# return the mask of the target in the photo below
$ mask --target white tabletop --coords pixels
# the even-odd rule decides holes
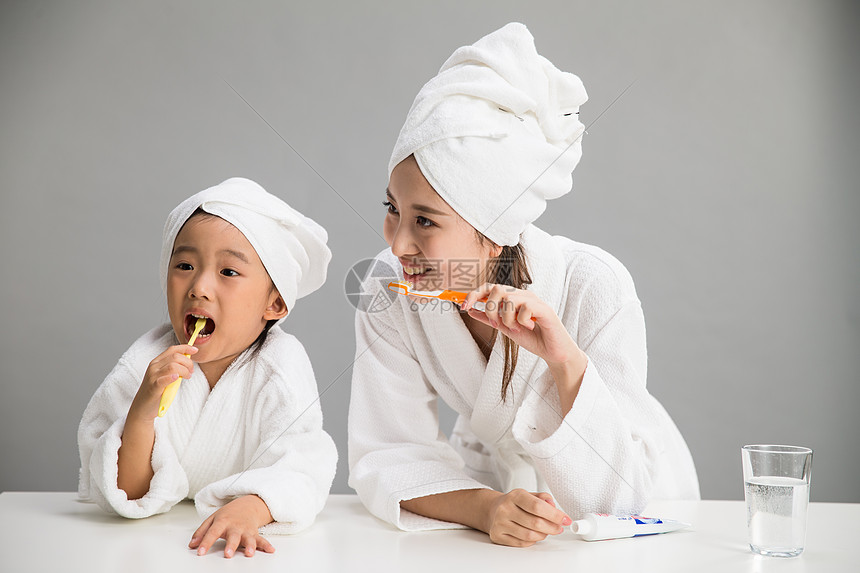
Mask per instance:
[[[355,495],[332,495],[316,523],[306,531],[293,536],[268,536],[277,551],[273,554],[258,553],[251,559],[238,553],[231,561],[223,558],[223,539],[206,556],[200,557],[186,545],[200,521],[191,502],[182,502],[168,513],[141,520],[128,520],[104,513],[95,505],[76,501],[74,493],[5,493],[0,494],[0,537],[3,543],[0,565],[1,572],[50,571],[156,571],[163,573],[221,569],[288,572],[311,571],[343,573],[349,571],[450,573],[458,571],[586,572],[636,571],[733,572],[860,571],[859,544],[860,504],[814,503],[810,505],[806,549],[800,557],[788,559],[760,557],[751,553],[746,542],[745,506],[742,501],[653,502],[644,515],[681,520],[694,525],[688,530],[646,537],[596,542],[583,542],[569,531],[524,549],[493,545],[485,534],[470,530],[402,532],[368,514]]]

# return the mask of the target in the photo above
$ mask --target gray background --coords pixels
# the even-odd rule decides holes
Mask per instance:
[[[2,251],[0,377],[0,490],[74,490],[78,468],[75,433],[81,413],[94,390],[132,340],[166,318],[157,265],[162,225],[169,210],[190,194],[235,175],[249,176],[328,228],[334,257],[326,286],[299,304],[285,326],[304,342],[316,370],[326,425],[342,455],[333,491],[346,493],[346,419],[354,345],[353,312],[342,287],[349,267],[384,248],[381,231],[387,158],[414,95],[454,50],[515,19],[529,25],[541,54],[582,78],[591,97],[580,116],[589,128],[572,193],[551,203],[537,224],[551,232],[603,247],[625,263],[635,278],[649,330],[649,387],[672,415],[693,450],[704,498],[742,498],[739,447],[748,442],[798,443],[815,448],[814,501],[860,502],[860,379],[860,323],[858,149],[860,84],[856,66],[858,10],[851,2],[564,2],[451,2],[334,4],[169,2],[4,2],[0,14],[0,243]],[[239,92],[290,145],[286,144],[235,92]]]

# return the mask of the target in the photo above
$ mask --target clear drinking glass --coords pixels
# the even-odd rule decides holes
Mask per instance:
[[[777,445],[747,445],[742,448],[743,474],[750,548],[754,552],[762,555],[788,557],[800,555],[804,548],[811,476],[812,450],[805,447]]]

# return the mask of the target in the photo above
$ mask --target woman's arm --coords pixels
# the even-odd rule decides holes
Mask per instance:
[[[557,370],[551,366],[531,382],[533,391],[527,393],[512,427],[514,437],[523,447],[561,505],[576,519],[585,512],[634,513],[641,511],[657,491],[662,496],[682,496],[684,489],[695,490],[695,472],[683,439],[665,411],[646,389],[647,358],[644,316],[631,278],[622,265],[610,257],[591,254],[579,257],[569,271],[570,283],[560,318],[587,357],[584,373],[571,408],[562,403],[566,397]]]
[[[469,293],[462,307],[472,318],[491,326],[526,350],[538,356],[545,361],[556,385],[562,409],[561,416],[565,416],[571,409],[581,386],[588,362],[587,356],[576,344],[560,318],[552,308],[532,292],[507,286],[488,283]],[[485,313],[473,309],[474,302],[486,296]]]
[[[474,489],[447,492],[399,502],[402,508],[421,515],[445,521],[460,523],[489,534],[491,540],[495,543],[512,546],[525,547],[563,531],[563,527],[571,524],[570,518],[555,507],[550,495],[546,493],[532,493],[518,489],[505,494],[489,489]]]
[[[459,523],[484,532],[488,532],[488,517],[490,507],[497,497],[503,494],[490,489],[471,489],[454,491],[406,500],[399,502],[402,508],[417,514],[448,522]]]
[[[566,416],[571,409],[581,386],[587,365],[587,358],[583,352],[579,350],[577,357],[567,362],[559,363],[552,363],[548,364],[548,369],[553,378],[558,391],[561,408],[561,415]]]
[[[453,522],[441,523],[420,512],[403,511],[400,500],[421,498],[441,493],[480,489],[487,487],[464,472],[462,459],[439,429],[438,397],[417,357],[421,350],[414,348],[409,328],[420,328],[417,316],[407,314],[396,299],[388,309],[378,313],[356,312],[356,359],[354,363],[348,422],[350,486],[354,488],[369,511],[378,517],[404,530],[419,530],[449,528]],[[378,285],[371,284],[371,288],[380,289]]]

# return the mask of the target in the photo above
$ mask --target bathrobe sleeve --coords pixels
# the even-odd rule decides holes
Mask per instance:
[[[404,530],[419,530],[466,527],[414,514],[400,507],[401,501],[450,491],[488,487],[465,474],[463,460],[448,443],[439,426],[436,393],[429,384],[406,339],[389,322],[389,312],[396,313],[401,309],[395,306],[378,313],[356,312],[356,359],[354,363],[348,428],[350,477],[349,483],[372,514]]]
[[[243,495],[254,494],[265,500],[275,522],[261,528],[261,534],[293,534],[310,526],[325,505],[336,469],[337,451],[333,440],[323,429],[323,421],[315,377],[309,358],[299,341],[291,335],[273,329],[268,336],[277,340],[255,359],[254,379],[265,381],[258,395],[254,389],[248,391],[248,414],[244,434],[246,457],[243,463],[244,470],[204,486],[194,498],[200,516],[205,518],[230,501]]]
[[[573,271],[561,319],[589,359],[581,386],[572,408],[562,420],[557,390],[549,371],[543,370],[518,412],[512,429],[514,437],[524,448],[556,498],[574,520],[586,512],[630,514],[640,512],[653,496],[693,499],[699,499],[698,483],[693,462],[683,438],[665,410],[646,390],[647,355],[643,312],[630,276],[619,262],[607,256],[603,258],[587,257]]]
[[[188,495],[188,480],[167,435],[167,427],[162,418],[155,421],[155,440],[151,461],[154,474],[148,491],[141,499],[129,500],[125,492],[117,487],[118,453],[127,413],[141,382],[150,354],[155,357],[168,346],[158,350],[163,327],[145,334],[125,353],[92,397],[82,417],[78,431],[78,441],[81,464],[79,480],[79,495],[81,499],[95,501],[102,509],[130,518],[142,518],[167,511]]]

